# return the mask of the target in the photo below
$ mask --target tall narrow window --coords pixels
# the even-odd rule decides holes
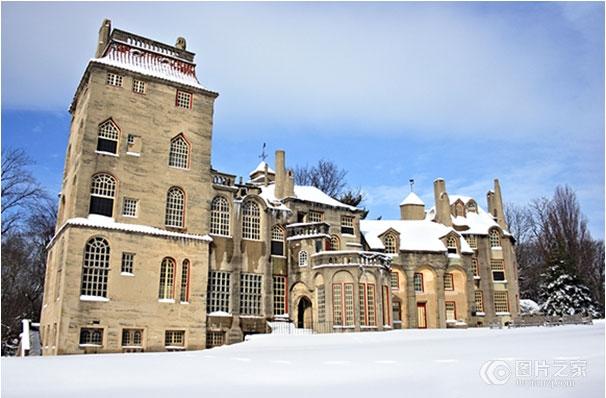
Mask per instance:
[[[167,194],[166,208],[165,223],[166,226],[171,227],[182,228],[184,225],[184,214],[185,196],[184,191],[177,187],[172,187]]]
[[[390,303],[390,298],[391,296],[389,287],[384,285],[382,288],[382,291],[383,317],[384,326],[392,326],[392,321],[391,317],[392,313],[392,309]]]
[[[109,270],[110,250],[109,244],[104,238],[96,237],[89,240],[86,245],[85,249],[82,273],[81,295],[86,296],[107,297],[107,287]]]
[[[190,275],[190,263],[187,259],[182,262],[181,284],[180,297],[180,302],[184,303],[189,302]]]
[[[188,143],[182,135],[180,135],[171,140],[169,154],[169,166],[185,169],[189,167],[189,156],[190,148]]]
[[[167,257],[162,260],[160,274],[159,299],[164,300],[174,300],[174,289],[175,267],[175,260]]]
[[[367,283],[359,283],[359,298],[360,320],[360,325],[372,327],[376,326],[376,302],[375,285]]]
[[[325,290],[324,286],[318,286],[316,289],[317,300],[318,310],[318,322],[320,323],[324,323],[326,318],[325,313],[325,305],[326,299],[325,294]]]
[[[479,265],[478,260],[476,257],[472,257],[471,261],[472,263],[472,269],[475,277],[479,278],[480,276]]]
[[[396,244],[396,239],[394,235],[392,234],[387,234],[384,239],[385,253],[388,254],[395,254],[397,253]]]
[[[445,301],[446,316],[446,320],[448,321],[452,321],[456,320],[456,307],[455,302],[451,301],[447,301],[446,303]]]
[[[228,203],[226,199],[222,196],[218,196],[213,199],[211,206],[211,216],[210,233],[212,234],[224,236],[229,236],[230,211]]]
[[[397,272],[393,271],[390,274],[390,281],[391,289],[394,290],[399,290],[399,275]]]
[[[340,250],[340,240],[338,236],[336,235],[332,235],[331,237],[330,244],[330,248],[335,251]]]
[[[110,174],[97,174],[92,177],[89,211],[90,214],[97,214],[109,217],[113,216],[114,199],[116,188],[116,181]]]
[[[490,231],[489,238],[491,247],[500,247],[501,245],[500,239],[500,235],[498,231],[493,229],[493,230]]]
[[[222,312],[229,313],[230,309],[230,294],[231,290],[230,286],[231,276],[230,272],[215,271],[211,271],[209,275],[208,300],[208,307],[207,311],[210,313],[215,312]]]
[[[300,267],[304,267],[308,265],[308,252],[303,250],[299,252],[299,265]]]
[[[287,292],[286,285],[286,276],[273,275],[273,312],[274,316],[280,316],[288,313],[287,309],[287,305],[286,292]]]
[[[134,258],[135,254],[133,253],[124,252],[122,253],[121,268],[121,273],[132,274],[134,273]]]
[[[98,133],[97,147],[97,151],[101,152],[105,152],[115,154],[117,153],[117,149],[119,137],[119,131],[117,127],[111,120],[107,120],[99,126]]]
[[[415,292],[420,292],[420,293],[424,292],[423,279],[423,274],[421,273],[416,273],[415,272],[413,281],[414,287]]]
[[[243,273],[242,272],[240,282],[240,310],[242,315],[261,315],[261,295],[262,275]]]
[[[482,290],[476,290],[474,293],[474,298],[476,310],[476,312],[484,312],[483,295],[483,294]]]
[[[339,326],[351,327],[354,326],[354,283],[335,283],[333,286],[333,324]]]
[[[260,210],[258,205],[254,202],[249,200],[244,203],[242,207],[242,231],[243,239],[260,240]]]
[[[342,216],[341,219],[341,233],[344,234],[354,235],[354,229],[353,222],[354,218],[350,216]]]
[[[444,289],[448,291],[453,291],[454,289],[454,281],[453,274],[451,273],[445,273],[444,276]]]
[[[271,255],[284,256],[284,230],[279,225],[273,225],[271,233]]]

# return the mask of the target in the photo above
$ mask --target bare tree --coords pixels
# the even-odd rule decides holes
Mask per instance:
[[[321,190],[333,198],[338,199],[346,186],[345,177],[347,173],[344,169],[339,169],[337,165],[330,161],[322,159],[314,166],[309,166],[307,165],[302,167],[298,166],[294,168],[295,179],[295,183],[299,185],[311,185]]]

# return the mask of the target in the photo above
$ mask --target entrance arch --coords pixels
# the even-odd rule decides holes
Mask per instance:
[[[297,307],[297,328],[313,329],[312,314],[312,304],[309,298],[302,296],[299,301]]]

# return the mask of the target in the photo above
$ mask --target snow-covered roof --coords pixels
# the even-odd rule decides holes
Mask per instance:
[[[376,250],[385,248],[380,236],[391,228],[399,233],[400,246],[401,251],[409,251],[446,252],[447,248],[440,238],[442,238],[452,232],[460,236],[454,229],[426,219],[427,220],[360,220],[360,230],[371,249]],[[473,253],[473,251],[464,239],[461,239],[461,253]]]
[[[266,164],[267,165],[269,174],[275,174],[275,172],[265,161],[261,161],[255,169],[249,173],[249,176],[253,176],[255,174],[260,172],[264,173],[265,169]]]
[[[166,237],[187,239],[211,242],[212,238],[208,235],[202,235],[183,233],[172,231],[162,229],[146,225],[121,223],[115,222],[113,218],[97,215],[90,215],[86,218],[72,218],[67,220],[59,230],[55,236],[68,225],[114,230]]]
[[[414,192],[410,192],[410,193],[400,204],[400,206],[405,205],[423,205],[424,207],[424,203]]]
[[[348,205],[338,201],[329,196],[316,187],[295,185],[294,190],[295,198],[299,200],[316,203],[339,208],[344,208],[353,211],[362,210],[352,206]],[[271,185],[261,187],[261,194],[260,196],[270,203],[276,202],[278,201],[275,196],[275,183],[269,184]]]
[[[472,197],[459,195],[449,195],[450,204],[452,205],[453,204],[458,200],[460,199],[464,204],[467,204],[470,200],[474,200],[472,201],[477,202]]]
[[[124,44],[113,42],[106,51],[103,57],[90,59],[90,62],[100,64],[112,66],[149,76],[158,78],[196,88],[206,90],[198,81],[195,74],[195,64],[167,55],[149,51],[143,51],[137,48]]]

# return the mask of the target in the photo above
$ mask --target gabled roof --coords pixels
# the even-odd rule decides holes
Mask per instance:
[[[259,172],[264,173],[265,169],[265,165],[267,165],[269,174],[275,174],[275,172],[265,161],[261,161],[254,170],[249,173],[249,176],[253,177],[252,176]]]
[[[414,192],[410,192],[407,196],[400,204],[400,206],[405,205],[423,205],[424,207],[424,203]]]
[[[361,209],[345,204],[334,199],[326,194],[316,187],[295,185],[294,190],[295,194],[293,199],[320,204],[333,207],[346,209],[352,211],[361,211]],[[269,203],[273,203],[278,202],[275,196],[275,183],[271,183],[270,185],[261,187],[261,192],[260,196],[265,199]]]

